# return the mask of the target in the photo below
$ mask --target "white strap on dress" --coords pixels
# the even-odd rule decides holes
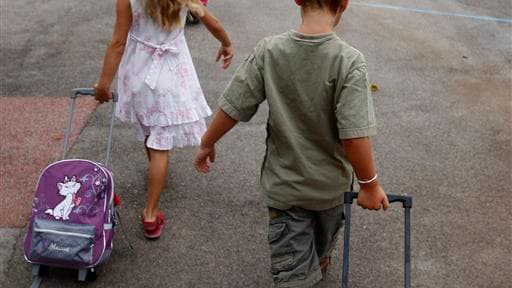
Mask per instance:
[[[130,33],[129,36],[131,39],[148,47],[155,49],[155,50],[152,56],[152,64],[145,79],[145,83],[153,90],[155,89],[159,79],[161,71],[163,67],[164,60],[167,56],[169,68],[172,70],[179,64],[178,57],[182,49],[181,45],[177,45],[181,37],[183,32],[179,36],[175,38],[175,40],[169,43],[162,45],[157,45],[143,40]]]

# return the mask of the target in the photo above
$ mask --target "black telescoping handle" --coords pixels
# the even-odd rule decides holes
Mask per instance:
[[[72,98],[76,98],[80,96],[95,96],[95,89],[93,88],[76,88],[78,89],[73,89]]]
[[[73,99],[75,99],[80,96],[95,96],[95,89],[93,88],[78,88],[72,90],[72,94],[70,97]],[[117,102],[118,100],[118,95],[116,92],[112,92],[112,100],[113,102]]]
[[[410,212],[412,207],[412,197],[399,195],[387,194],[389,203],[397,202],[401,202],[404,209],[404,283],[404,288],[411,288],[411,216]],[[343,259],[342,282],[342,288],[348,288],[349,261],[350,243],[351,206],[353,202],[358,196],[358,192],[345,192],[344,197],[344,203],[345,207],[344,216],[345,220],[344,235]]]
[[[76,99],[80,96],[95,96],[96,94],[94,88],[78,88],[72,90],[70,97],[70,101],[66,128],[65,133],[63,148],[62,159],[66,159],[69,142],[70,133],[71,133],[72,120],[74,112]],[[112,146],[112,137],[115,115],[115,108],[118,101],[118,95],[116,92],[112,92],[112,110],[109,131],[107,149],[105,162],[105,166],[109,166],[111,152]]]
[[[404,209],[405,208],[412,208],[412,197],[399,195],[389,194],[387,194],[388,199],[389,203],[400,202],[402,203]],[[344,197],[344,203],[347,204],[352,204],[354,199],[357,199],[359,193],[355,192],[345,192]]]

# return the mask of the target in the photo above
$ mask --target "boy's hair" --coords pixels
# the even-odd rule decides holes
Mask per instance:
[[[300,0],[301,4],[304,9],[326,9],[326,8],[330,11],[334,13],[337,12],[338,9],[343,0]]]
[[[169,31],[176,27],[183,25],[180,15],[181,9],[186,6],[189,10],[202,16],[204,15],[204,7],[199,0],[146,0],[145,7],[145,13],[157,24],[164,30]]]

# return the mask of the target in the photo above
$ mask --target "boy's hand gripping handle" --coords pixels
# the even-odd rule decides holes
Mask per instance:
[[[73,89],[70,98],[69,110],[68,115],[63,147],[62,159],[66,159],[68,149],[70,132],[71,132],[72,120],[74,112],[75,105],[76,99],[80,96],[95,96],[95,88],[79,88],[77,89]],[[111,150],[112,148],[112,138],[113,130],[115,115],[115,111],[116,105],[118,101],[118,95],[116,92],[112,92],[112,103],[113,101],[111,119],[109,130],[107,149],[105,162],[105,166],[109,166]]]
[[[390,203],[397,202],[401,202],[405,211],[405,217],[404,222],[405,226],[404,243],[404,288],[411,288],[411,229],[410,210],[412,207],[412,197],[406,196],[388,194],[387,196]],[[344,216],[345,220],[344,235],[343,260],[342,283],[342,288],[348,288],[349,258],[349,254],[351,213],[351,207],[353,200],[358,197],[358,193],[354,192],[345,192],[344,197],[344,203],[345,207]]]
[[[404,209],[405,208],[412,208],[412,197],[404,196],[399,195],[387,194],[387,196],[389,203],[400,202],[402,203]],[[347,204],[352,204],[354,199],[357,199],[359,193],[355,192],[346,192],[344,195],[344,203]]]

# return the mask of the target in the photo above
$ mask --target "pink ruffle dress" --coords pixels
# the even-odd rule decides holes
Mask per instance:
[[[169,150],[175,147],[195,146],[200,144],[200,140],[206,129],[205,118],[211,115],[211,111],[204,97],[185,38],[183,25],[168,32],[163,30],[145,15],[143,0],[131,0],[132,14],[132,24],[123,56],[118,72],[118,83],[119,101],[116,111],[116,115],[120,120],[136,124],[137,133],[140,140],[148,139],[146,145],[150,148],[158,150]],[[180,12],[183,24],[187,11],[185,8]]]

